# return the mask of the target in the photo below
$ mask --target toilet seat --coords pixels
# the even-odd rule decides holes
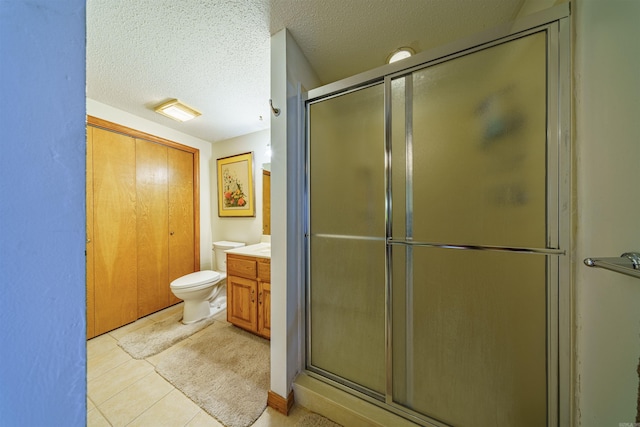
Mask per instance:
[[[190,290],[195,291],[210,286],[212,282],[217,282],[222,278],[220,273],[212,270],[204,270],[185,275],[171,282],[170,287],[176,290]]]

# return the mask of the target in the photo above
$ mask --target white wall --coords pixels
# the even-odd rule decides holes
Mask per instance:
[[[640,39],[640,0],[573,0],[575,46],[574,75],[575,141],[577,196],[577,218],[575,289],[575,323],[576,331],[575,388],[577,425],[588,427],[617,426],[621,423],[633,423],[636,418],[638,386],[637,366],[640,355],[640,280],[614,272],[585,267],[581,261],[587,257],[616,257],[627,251],[640,251],[640,194],[638,188],[640,168],[640,52],[637,44]]]
[[[86,103],[87,115],[93,116],[102,119],[175,142],[199,149],[200,171],[200,261],[201,269],[209,269],[212,264],[212,255],[211,246],[212,238],[211,221],[212,213],[210,176],[211,172],[212,144],[206,141],[187,135],[175,130],[139,117],[94,100],[87,98]]]
[[[312,68],[287,30],[283,29],[271,37],[271,96],[275,107],[281,109],[279,117],[271,116],[272,169],[271,182],[272,252],[271,271],[272,289],[271,390],[285,399],[291,390],[293,379],[302,366],[302,307],[301,298],[303,285],[302,220],[302,188],[304,175],[301,168],[304,142],[299,125],[301,112],[298,102],[298,85],[303,90],[319,86],[320,82]]]
[[[209,166],[211,172],[209,186],[211,190],[211,214],[212,242],[224,240],[243,242],[247,244],[259,243],[262,233],[262,208],[263,204],[262,189],[262,164],[270,162],[270,158],[266,155],[267,146],[270,142],[270,130],[261,131],[230,139],[212,143],[212,154]],[[217,159],[247,152],[254,152],[254,189],[256,213],[255,217],[242,218],[218,217]]]

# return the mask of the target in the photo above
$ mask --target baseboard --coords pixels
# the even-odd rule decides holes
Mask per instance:
[[[268,394],[267,406],[272,408],[285,415],[288,415],[289,412],[294,403],[294,394],[292,390],[286,399],[283,397],[272,391],[269,391]]]

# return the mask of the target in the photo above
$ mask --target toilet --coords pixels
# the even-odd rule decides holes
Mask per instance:
[[[190,324],[217,314],[226,308],[226,250],[245,246],[242,242],[220,241],[213,243],[213,248],[216,270],[203,270],[188,274],[172,281],[170,287],[173,294],[184,301],[182,324]]]

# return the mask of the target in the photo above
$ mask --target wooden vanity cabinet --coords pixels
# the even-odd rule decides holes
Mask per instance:
[[[266,338],[270,338],[270,259],[231,254],[227,254],[227,320],[234,325]]]
[[[258,333],[266,338],[270,338],[271,322],[270,315],[271,311],[270,278],[270,259],[258,258],[258,305],[257,309],[258,323]]]

